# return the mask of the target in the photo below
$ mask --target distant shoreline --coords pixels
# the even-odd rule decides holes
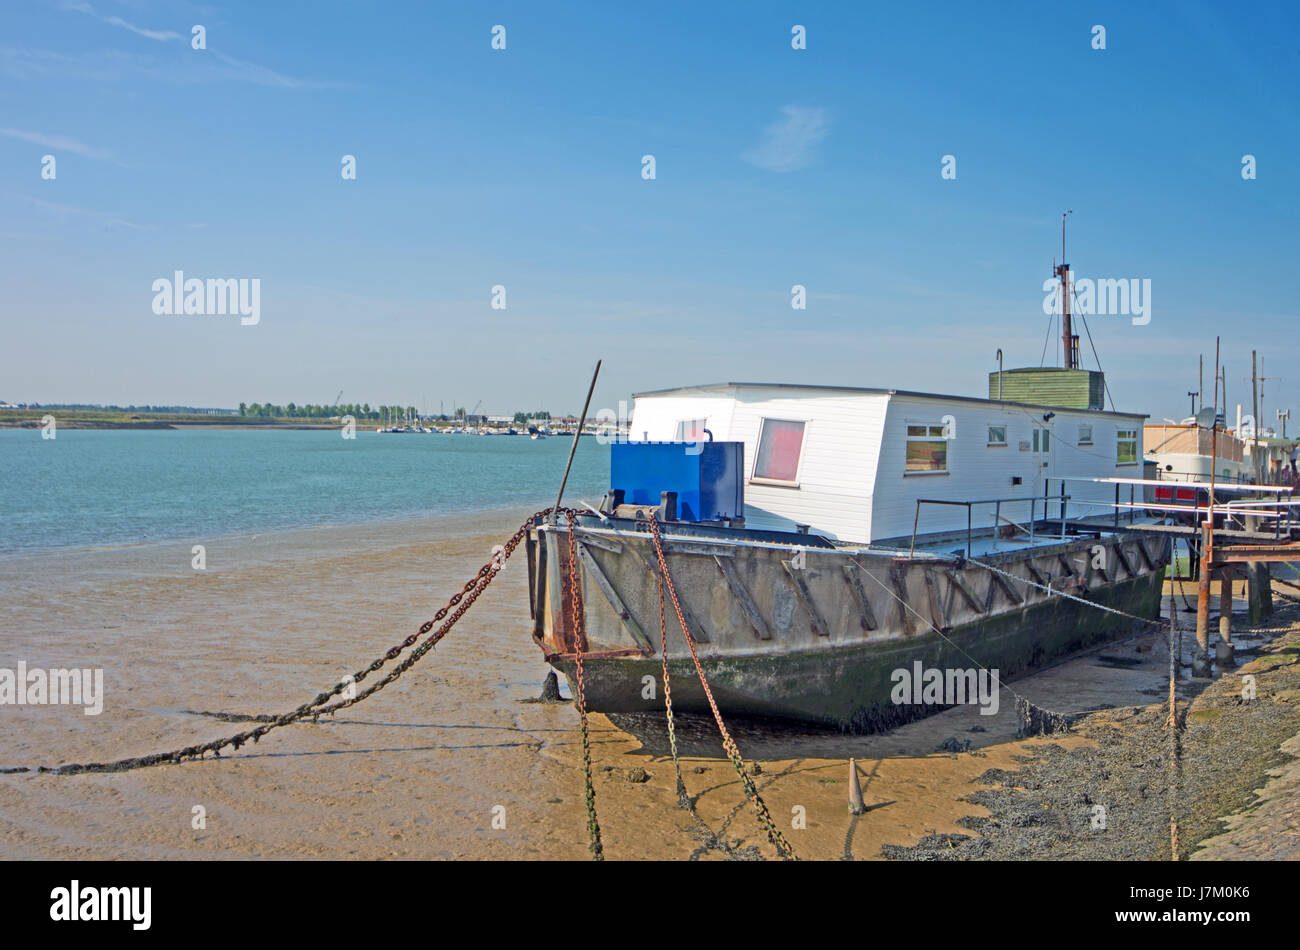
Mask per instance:
[[[181,430],[194,429],[237,430],[248,429],[310,430],[339,430],[343,424],[337,420],[322,420],[181,414],[147,413],[120,413],[90,410],[42,410],[0,410],[0,428],[41,429],[45,415],[53,415],[59,429]],[[384,424],[376,420],[360,420],[356,421],[357,429],[365,431]],[[430,424],[434,429],[449,429],[466,423],[449,423],[444,426]]]
[[[96,410],[53,410],[49,409],[17,410],[0,410],[0,428],[42,428],[45,416],[53,416],[59,429],[182,429],[205,428],[236,429],[252,428],[273,429],[338,429],[341,423],[325,420],[287,419],[169,413],[130,413]]]

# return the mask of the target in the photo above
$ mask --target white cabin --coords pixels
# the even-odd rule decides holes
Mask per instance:
[[[1044,491],[1051,497],[1048,517],[1060,517],[1061,479],[1142,478],[1144,415],[884,389],[759,383],[723,383],[635,394],[629,437],[632,441],[737,441],[745,443],[745,527],[791,531],[804,524],[812,533],[847,542],[876,542],[911,537],[919,498],[964,501],[1024,499],[1000,506],[1003,520],[1028,521],[1031,497],[1037,498],[1036,517],[1044,518]],[[1115,486],[1066,480],[1067,518],[1111,516]],[[967,530],[967,508],[928,504],[921,507],[918,534]],[[976,506],[973,525],[987,529],[993,524],[993,505]]]

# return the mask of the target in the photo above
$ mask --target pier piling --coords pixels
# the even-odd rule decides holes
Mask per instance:
[[[1211,575],[1211,554],[1212,532],[1211,521],[1207,520],[1202,525],[1202,543],[1198,589],[1196,638],[1192,661],[1192,676],[1198,678],[1211,678],[1211,668],[1208,649],[1209,645],[1209,618]]]
[[[1234,648],[1231,637],[1232,591],[1233,573],[1232,566],[1225,566],[1220,569],[1220,602],[1219,641],[1216,645],[1216,661],[1221,669],[1234,666]]]

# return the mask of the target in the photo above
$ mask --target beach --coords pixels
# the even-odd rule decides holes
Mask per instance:
[[[276,729],[258,743],[220,757],[112,774],[0,776],[0,858],[163,858],[578,859],[588,857],[577,713],[570,703],[536,703],[547,668],[531,640],[522,552],[437,648],[394,684],[333,718]],[[275,714],[296,707],[411,634],[478,570],[532,510],[514,509],[243,535],[209,542],[206,571],[193,570],[189,544],[169,542],[5,559],[3,655],[37,667],[103,667],[104,712],[94,717],[73,706],[11,706],[0,709],[0,767],[103,761],[181,747],[248,728],[186,711]],[[742,753],[761,766],[756,782],[774,818],[800,857],[823,859],[902,857],[940,836],[972,836],[972,825],[997,811],[969,800],[983,775],[1014,772],[1037,753],[1092,748],[1097,743],[1083,734],[1016,740],[1011,698],[1005,694],[997,716],[981,716],[977,707],[955,708],[884,735],[850,736],[747,722],[729,723]],[[591,716],[597,809],[607,858],[716,859],[775,857],[707,720],[679,722],[683,772],[697,815],[679,809],[660,716],[641,723]],[[1103,652],[1145,656],[1148,668],[1134,670],[1084,657],[1009,685],[1017,694],[1051,707],[1068,695],[1072,712],[1106,706],[1159,707],[1162,676],[1159,638],[1147,636]],[[847,759],[857,758],[867,813],[852,817],[847,810]],[[1084,809],[1063,834],[1084,840],[1090,833]]]

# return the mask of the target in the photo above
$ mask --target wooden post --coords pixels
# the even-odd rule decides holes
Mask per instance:
[[[1198,589],[1196,644],[1193,650],[1192,665],[1192,676],[1196,678],[1211,678],[1212,674],[1208,648],[1209,644],[1209,611],[1215,499],[1215,485],[1217,466],[1217,417],[1219,390],[1219,338],[1216,338],[1214,418],[1211,437],[1211,468],[1209,485],[1207,518],[1202,524],[1201,560]]]
[[[1246,562],[1248,622],[1252,625],[1258,625],[1272,611],[1271,578],[1267,565],[1263,562]],[[1245,518],[1247,530],[1258,531],[1258,516],[1250,515]]]
[[[848,791],[849,801],[849,812],[854,815],[861,815],[866,811],[860,785],[855,759],[851,758],[849,762],[849,787]]]
[[[1209,636],[1208,631],[1209,620],[1211,560],[1212,522],[1208,520],[1202,524],[1202,539],[1198,590],[1197,613],[1196,644],[1193,650],[1192,665],[1192,676],[1198,678],[1211,678],[1211,670],[1208,649]]]
[[[1221,670],[1235,666],[1233,654],[1234,650],[1231,638],[1232,589],[1233,571],[1232,565],[1224,565],[1220,570],[1220,602],[1219,641],[1216,646],[1216,661]]]
[[[1248,598],[1249,620],[1252,625],[1260,624],[1272,612],[1271,573],[1266,562],[1249,562],[1247,566],[1248,584]]]

